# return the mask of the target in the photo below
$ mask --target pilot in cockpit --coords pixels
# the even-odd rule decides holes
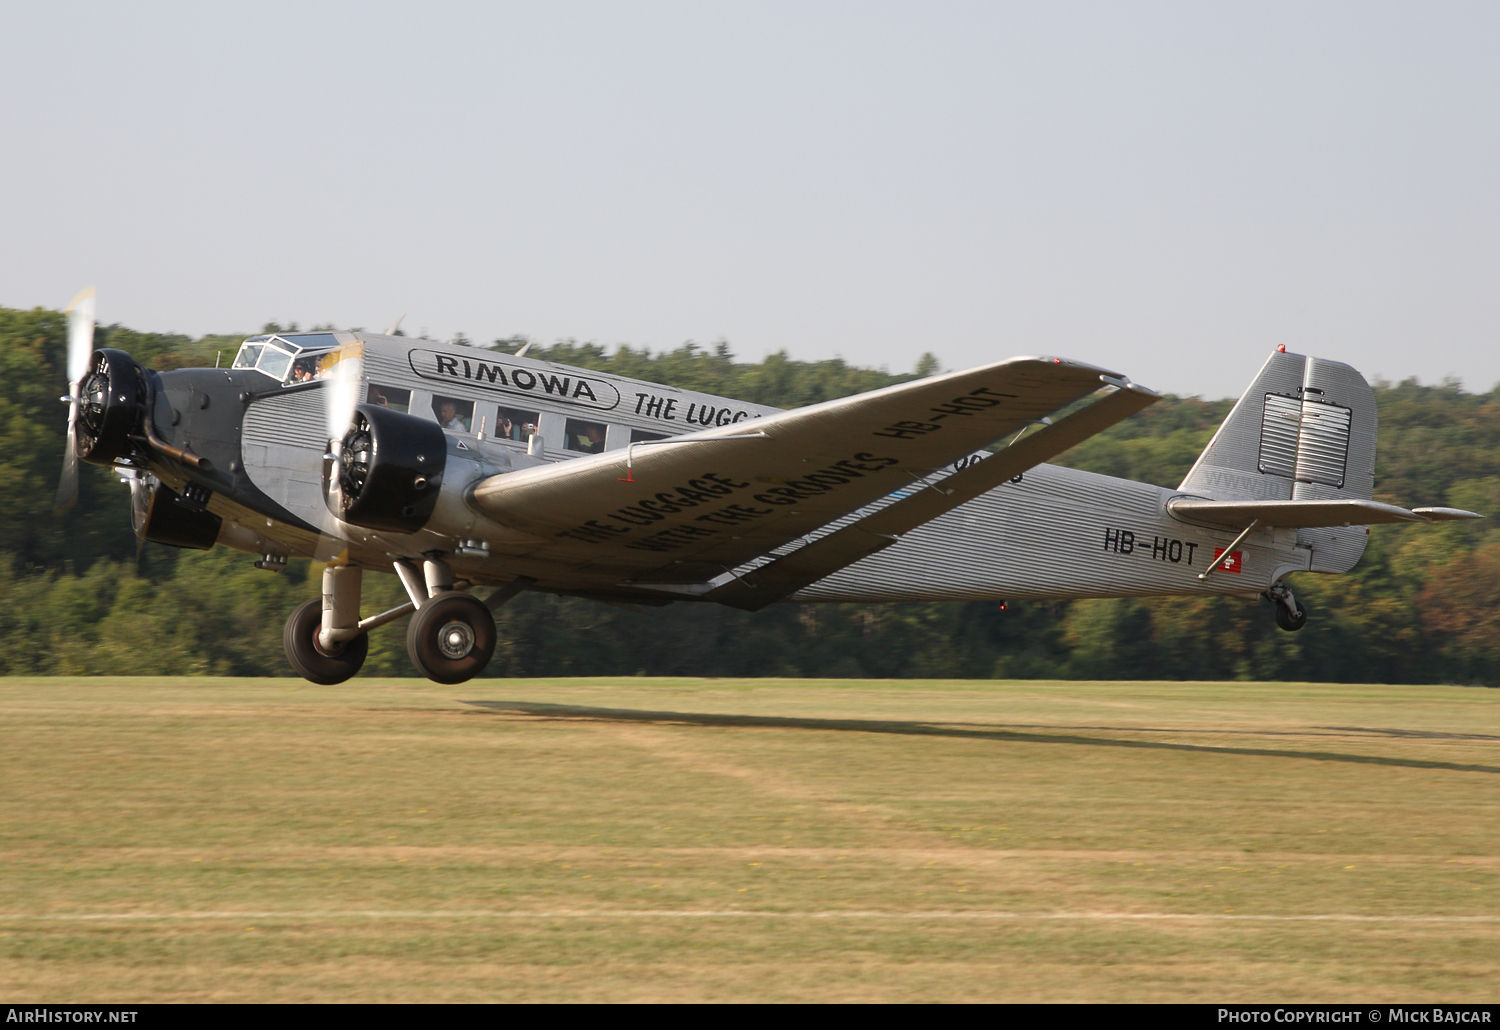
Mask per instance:
[[[315,359],[309,358],[303,358],[294,362],[292,370],[292,382],[297,383],[312,381],[315,377]]]

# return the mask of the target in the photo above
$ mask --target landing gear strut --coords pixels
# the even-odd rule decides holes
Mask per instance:
[[[408,652],[414,665],[433,681],[449,684],[464,682],[481,672],[492,656],[498,638],[489,606],[471,595],[454,589],[453,575],[448,563],[433,555],[420,570],[405,558],[394,563],[412,601],[365,620],[359,617],[362,570],[357,567],[328,565],[323,571],[322,598],[303,603],[289,616],[284,633],[284,646],[289,661],[297,672],[312,682],[329,685],[343,682],[360,671],[369,649],[368,632],[416,610],[407,631]],[[514,582],[523,587],[534,581],[521,577]]]
[[[323,618],[323,599],[316,598],[306,602],[293,611],[286,624],[284,632],[284,647],[288,660],[298,674],[313,682],[326,685],[341,683],[359,671],[368,653],[369,637],[362,633],[327,650],[319,641]]]
[[[1294,632],[1304,627],[1307,621],[1307,613],[1302,603],[1295,598],[1290,588],[1285,583],[1276,583],[1264,594],[1274,605],[1277,624],[1283,630]]]
[[[362,571],[356,567],[328,565],[322,573],[322,598],[306,602],[295,610],[289,618],[284,629],[284,649],[290,663],[297,672],[312,682],[328,685],[343,682],[358,672],[367,657],[369,642],[367,633],[360,629],[359,608]]]
[[[447,684],[464,682],[481,672],[493,655],[497,636],[493,617],[485,604],[468,593],[449,590],[436,595],[421,606],[408,624],[407,645],[410,658],[419,670],[434,681]]]
[[[420,571],[414,562],[403,560],[394,564],[417,610],[407,628],[407,647],[410,660],[424,675],[437,682],[448,684],[464,682],[481,672],[493,655],[497,637],[494,621],[488,606],[471,595],[454,589],[452,570],[437,552],[427,555]]]

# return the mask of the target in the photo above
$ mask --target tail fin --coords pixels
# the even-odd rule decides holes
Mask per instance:
[[[1372,498],[1377,417],[1374,395],[1362,374],[1347,364],[1278,351],[1272,354],[1178,488],[1185,492],[1216,499],[1273,500],[1329,500],[1343,498]]]

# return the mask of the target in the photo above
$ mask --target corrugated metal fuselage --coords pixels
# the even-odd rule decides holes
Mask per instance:
[[[1366,541],[1365,529],[1256,532],[1238,546],[1239,556],[1201,581],[1198,577],[1234,534],[1177,521],[1164,506],[1178,491],[1042,464],[1019,478],[913,531],[886,550],[846,568],[790,596],[793,601],[876,601],[1063,598],[1173,594],[1257,594],[1291,571],[1344,572],[1357,561]],[[406,536],[344,528],[350,562],[388,572],[392,558],[451,548],[456,537],[488,540],[489,558],[452,559],[455,574],[472,582],[500,584],[522,575],[534,578],[538,589],[688,599],[691,595],[653,585],[608,581],[585,567],[567,567],[529,557],[527,541],[464,502],[460,485],[529,465],[581,456],[567,448],[573,418],[604,423],[606,449],[625,447],[634,434],[678,435],[723,422],[753,419],[777,410],[585,370],[432,342],[363,335],[369,384],[409,392],[410,413],[435,420],[439,398],[452,397],[472,405],[466,430],[449,432],[445,497],[425,530]],[[234,426],[233,438],[243,451],[233,479],[246,481],[241,491],[222,485],[209,506],[226,520],[219,541],[246,551],[310,554],[310,528],[329,524],[321,490],[325,428],[318,390],[278,390],[272,382],[243,407],[243,424]],[[527,455],[524,441],[493,438],[507,408],[535,411],[547,451],[541,459]],[[500,391],[477,375],[479,363],[500,361],[511,370],[510,382],[545,384],[547,374],[571,376],[567,392],[531,387]],[[490,427],[486,440],[476,438],[481,424]],[[168,381],[194,374],[163,373]]]
[[[1234,533],[1188,524],[1167,514],[1165,503],[1180,491],[1044,464],[1027,471],[1020,480],[992,491],[907,534],[900,542],[792,595],[796,601],[874,601],[1061,598],[1223,594],[1254,596],[1292,571],[1344,572],[1354,565],[1368,540],[1363,526],[1334,530],[1265,530],[1254,532],[1236,547],[1238,558],[1201,579],[1197,578],[1234,539]]]

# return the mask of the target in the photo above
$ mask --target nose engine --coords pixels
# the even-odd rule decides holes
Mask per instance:
[[[134,449],[131,437],[137,432],[147,400],[147,387],[144,373],[127,353],[113,349],[100,349],[93,353],[89,369],[81,381],[75,450],[79,458],[92,464],[107,465]]]
[[[92,353],[89,366],[79,381],[74,452],[80,460],[99,465],[119,463],[131,486],[133,530],[140,539],[182,547],[205,549],[213,547],[220,529],[222,518],[205,510],[203,504],[187,500],[144,470],[143,455],[153,451],[205,468],[207,461],[158,439],[148,413],[156,395],[145,371],[126,352],[105,347]]]
[[[431,516],[438,501],[447,455],[446,438],[437,423],[368,403],[355,408],[352,427],[324,458],[323,485],[326,504],[338,519],[356,526],[406,534],[420,530]]]

